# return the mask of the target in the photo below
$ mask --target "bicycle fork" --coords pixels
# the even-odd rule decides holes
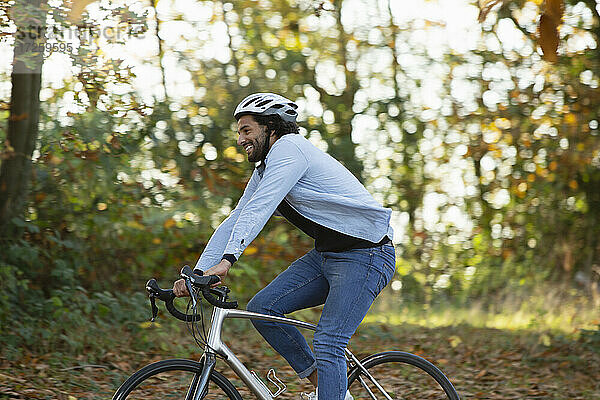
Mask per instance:
[[[211,374],[214,369],[216,363],[216,359],[214,355],[210,353],[204,353],[202,358],[204,359],[202,372],[198,375],[195,375],[190,385],[187,393],[185,399],[188,400],[199,400],[204,399],[208,391],[208,382]]]

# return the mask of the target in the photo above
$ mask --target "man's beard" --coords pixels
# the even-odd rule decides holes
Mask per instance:
[[[255,162],[262,161],[266,155],[265,146],[268,146],[268,143],[264,143],[269,139],[266,133],[266,127],[263,127],[262,131],[262,135],[257,139],[252,141],[252,145],[253,147],[252,151],[248,155],[248,162]]]

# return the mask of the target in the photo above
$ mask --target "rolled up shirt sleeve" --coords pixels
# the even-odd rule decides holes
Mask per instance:
[[[262,177],[250,198],[244,205],[234,223],[228,240],[224,250],[219,256],[219,261],[223,254],[231,254],[237,259],[263,228],[282,200],[308,169],[308,162],[304,154],[296,144],[287,140],[279,140],[274,143],[267,156],[265,169]]]

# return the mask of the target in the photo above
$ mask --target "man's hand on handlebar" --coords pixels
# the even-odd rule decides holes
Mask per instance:
[[[204,275],[216,275],[220,277],[221,281],[213,285],[212,287],[215,287],[222,284],[224,279],[227,275],[229,269],[232,265],[231,262],[227,261],[228,260],[223,259],[216,265],[212,267],[204,272]]]
[[[174,293],[176,297],[187,297],[190,295],[185,283],[185,279],[180,279],[176,281],[175,280],[173,287],[173,293]]]
[[[232,264],[226,260],[221,260],[221,262],[214,266],[204,272],[204,276],[213,275],[218,275],[221,281],[212,285],[214,287],[221,285],[224,279],[227,275],[228,271]],[[178,297],[185,297],[189,296],[189,292],[184,279],[180,279],[175,281],[173,287],[173,293]]]

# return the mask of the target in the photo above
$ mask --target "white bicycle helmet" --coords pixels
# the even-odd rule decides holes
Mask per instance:
[[[234,112],[234,117],[238,120],[243,114],[274,115],[279,115],[284,121],[295,122],[298,114],[296,110],[298,105],[286,98],[277,94],[271,93],[256,93],[248,96],[239,103]]]

